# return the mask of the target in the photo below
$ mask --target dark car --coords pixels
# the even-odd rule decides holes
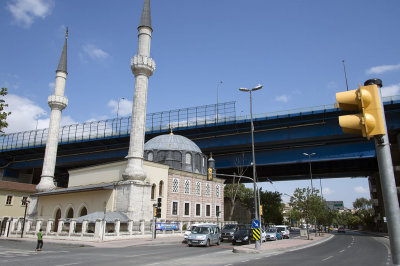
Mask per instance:
[[[338,233],[345,233],[345,231],[344,227],[339,227],[338,229]]]
[[[232,241],[234,234],[239,228],[240,227],[236,224],[226,224],[222,229],[221,238],[221,242],[225,240],[230,241]]]
[[[239,230],[235,232],[232,241],[232,245],[239,244],[249,244],[252,240],[252,229],[239,229]]]

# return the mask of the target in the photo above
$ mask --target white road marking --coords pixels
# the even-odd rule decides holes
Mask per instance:
[[[244,260],[246,261],[241,261],[242,263],[250,261],[248,260]]]
[[[323,261],[333,258],[333,256],[330,256],[326,258],[320,261]]]
[[[345,251],[346,250],[342,250],[338,252],[340,252],[340,253]]]
[[[348,248],[352,247],[350,246],[350,245],[346,247]]]
[[[82,264],[79,262],[77,263],[73,263],[63,264],[55,265],[58,266],[64,266],[73,265]]]

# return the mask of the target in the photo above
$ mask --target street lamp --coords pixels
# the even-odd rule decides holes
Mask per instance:
[[[254,147],[254,129],[252,111],[252,92],[258,90],[262,88],[262,84],[258,84],[257,86],[251,89],[243,88],[239,88],[239,90],[245,92],[249,92],[250,98],[250,106],[251,124],[251,128],[252,148],[252,158],[253,172],[254,190],[254,194],[255,200],[257,197],[256,172],[255,154]],[[258,207],[256,201],[255,204],[255,217],[259,219],[259,221],[261,221],[258,209],[260,204],[260,200],[258,196]],[[260,242],[256,240],[255,244],[255,248],[258,249],[260,248]]]
[[[219,80],[217,87],[217,98],[216,113],[216,123],[218,123],[218,111],[219,105],[218,107],[219,103],[219,88],[222,84],[224,82],[220,81]]]
[[[311,194],[313,195],[314,190],[313,188],[312,179],[312,175],[311,158],[313,156],[317,154],[315,153],[310,153],[312,154],[304,153],[303,154],[303,155],[308,156],[309,160],[310,177],[311,183]],[[316,217],[315,219],[315,223],[314,221],[315,229],[315,236],[317,236],[317,230],[316,221]],[[322,189],[321,192],[322,194]]]
[[[120,101],[122,100],[126,100],[126,98],[122,97],[123,98],[119,98],[117,106],[117,110],[116,125],[116,133],[118,130],[118,121],[119,111]]]
[[[30,202],[31,201],[27,200],[28,199],[24,197],[21,201],[24,206],[25,204],[25,210],[23,222],[21,234],[21,238],[23,238],[23,236],[25,224],[26,217],[27,207]]]

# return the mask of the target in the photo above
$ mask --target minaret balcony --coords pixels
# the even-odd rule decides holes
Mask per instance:
[[[65,109],[68,104],[68,100],[65,96],[51,95],[48,98],[48,105],[49,105],[51,109],[56,109],[61,110]]]
[[[146,56],[140,55],[135,55],[131,60],[131,66],[132,72],[135,76],[140,74],[145,75],[149,77],[150,76],[154,73],[156,65],[155,66],[155,61],[151,58]]]

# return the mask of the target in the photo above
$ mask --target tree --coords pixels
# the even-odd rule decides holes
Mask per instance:
[[[359,221],[358,225],[360,225],[368,227],[369,229],[373,229],[374,227],[373,211],[372,204],[372,200],[369,200],[365,198],[357,198],[353,203],[353,207],[356,208],[355,216],[359,217],[359,219],[354,219],[352,226],[356,227],[355,223]]]
[[[262,206],[263,211],[262,218],[263,222],[266,224],[282,224],[283,219],[282,210],[283,212],[282,204],[281,193],[277,192],[263,191],[260,187],[260,203]]]
[[[231,204],[230,203],[231,208],[230,208],[228,216],[228,220],[231,221],[234,212],[236,199],[239,198],[244,202],[246,202],[246,198],[248,197],[244,194],[247,194],[249,192],[245,190],[244,184],[240,184],[241,178],[245,172],[247,167],[246,168],[242,165],[244,165],[244,153],[242,153],[241,157],[236,157],[235,159],[235,163],[237,171],[237,176],[235,172],[231,184],[227,184],[224,189],[224,195],[229,199]]]
[[[6,128],[7,128],[8,124],[6,121],[7,117],[12,113],[10,112],[6,112],[4,111],[4,107],[8,107],[8,104],[5,103],[4,96],[8,95],[7,88],[1,88],[0,95],[0,132],[3,133],[4,133],[3,129]]]

